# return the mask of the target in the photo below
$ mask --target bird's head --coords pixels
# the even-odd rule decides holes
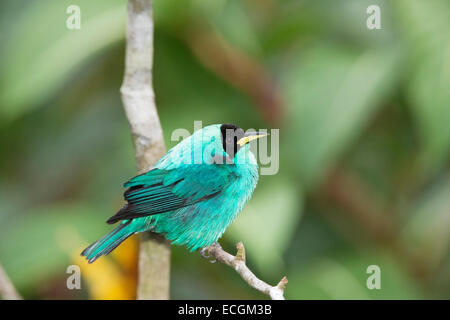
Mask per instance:
[[[233,124],[225,123],[227,124],[218,124],[210,125],[196,131],[189,137],[178,144],[167,152],[167,154],[159,160],[157,166],[164,165],[166,169],[170,167],[175,167],[181,164],[221,164],[225,163],[232,164],[249,164],[256,165],[256,160],[249,148],[249,142],[268,135],[266,132],[246,131]]]
[[[237,126],[229,123],[224,124],[220,125],[220,131],[223,150],[227,154],[229,158],[233,159],[239,154],[241,150],[248,149],[248,144],[249,142],[263,137],[269,134],[265,132],[252,131],[244,132],[244,130]]]

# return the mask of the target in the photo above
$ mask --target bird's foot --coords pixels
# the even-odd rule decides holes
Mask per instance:
[[[220,244],[217,242],[216,242],[211,245],[203,248],[200,251],[200,255],[205,259],[209,260],[210,263],[215,263],[216,261],[215,259],[211,260],[210,259],[211,256],[207,253],[209,247],[213,246],[217,246],[220,247]]]

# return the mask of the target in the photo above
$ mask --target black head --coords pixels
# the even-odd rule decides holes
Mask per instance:
[[[224,123],[226,124],[222,124],[220,128],[223,148],[230,158],[233,159],[235,155],[241,147],[237,142],[244,136],[244,130],[237,126],[229,123]]]

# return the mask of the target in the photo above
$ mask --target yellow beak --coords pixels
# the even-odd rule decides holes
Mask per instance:
[[[237,145],[238,143],[241,147],[243,146],[251,141],[264,137],[269,135],[268,133],[262,132],[247,132],[249,133],[245,133],[244,137],[243,137],[237,141]]]

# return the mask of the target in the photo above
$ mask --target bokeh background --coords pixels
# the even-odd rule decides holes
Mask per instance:
[[[245,128],[280,128],[280,169],[278,175],[262,177],[251,201],[220,242],[230,252],[238,240],[246,244],[249,266],[263,279],[275,284],[284,275],[288,276],[287,299],[391,299],[450,298],[450,2],[442,0],[340,0],[285,0],[154,0],[155,37],[154,82],[156,100],[168,148],[174,145],[169,136],[175,128],[193,129],[193,120],[202,120],[204,124],[234,122]],[[128,240],[113,254],[89,266],[79,258],[79,251],[111,228],[104,221],[122,205],[123,182],[136,173],[131,140],[119,93],[123,75],[126,16],[126,1],[7,0],[0,3],[0,261],[25,299],[131,299],[135,298],[137,237]],[[266,298],[247,286],[228,266],[212,264],[181,247],[173,247],[171,297],[177,299]],[[78,263],[82,272],[82,290],[66,289],[67,266]],[[67,7],[73,3],[81,7],[81,30],[66,29]],[[382,30],[368,30],[366,8],[373,4],[380,5]],[[366,289],[367,266],[378,265],[381,269],[381,290]]]

